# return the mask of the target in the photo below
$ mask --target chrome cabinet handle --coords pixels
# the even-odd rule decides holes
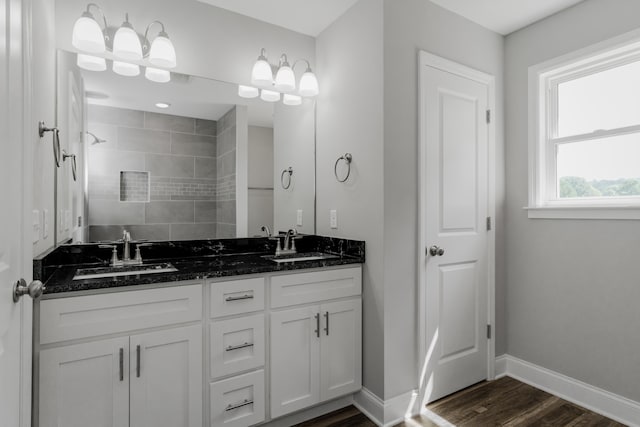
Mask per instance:
[[[121,348],[119,350],[119,380],[122,382],[124,379],[124,350],[125,349]]]
[[[317,337],[319,338],[320,336],[320,314],[318,313],[314,316],[316,320],[316,328],[314,332],[315,332]]]
[[[324,329],[327,336],[329,335],[329,313],[328,311],[324,314],[326,322],[326,327]]]
[[[249,294],[237,297],[228,297],[224,300],[228,302],[243,300],[249,299],[253,299],[255,297],[252,295],[247,295]]]
[[[242,348],[253,347],[254,345],[253,343],[249,343],[245,342],[245,343],[240,345],[234,346],[229,346],[224,350],[228,352],[231,351],[242,349]]]
[[[17,303],[22,296],[27,294],[34,300],[39,298],[43,294],[45,287],[41,281],[37,280],[32,281],[28,286],[25,281],[22,277],[21,279],[15,282],[12,289],[14,303]]]
[[[429,254],[432,256],[440,256],[444,255],[445,251],[441,248],[435,245],[429,248]]]
[[[137,345],[136,348],[136,376],[139,378],[141,374],[141,349],[140,345]]]
[[[238,404],[234,405],[228,405],[225,409],[225,411],[232,411],[240,408],[245,406],[253,404],[254,402],[253,400],[249,400],[245,399],[244,401]]]

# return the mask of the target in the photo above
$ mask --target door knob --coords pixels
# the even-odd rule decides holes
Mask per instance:
[[[444,249],[434,245],[429,248],[429,254],[432,256],[440,256],[444,255],[445,252]]]
[[[33,280],[28,286],[23,278],[14,283],[13,290],[13,299],[14,303],[19,301],[20,297],[27,294],[33,299],[39,298],[44,292],[45,288],[42,282],[38,280]]]

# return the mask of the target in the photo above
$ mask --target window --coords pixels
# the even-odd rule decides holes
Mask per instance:
[[[640,218],[640,40],[637,33],[634,40],[627,36],[530,68],[530,178],[529,217],[558,218]]]

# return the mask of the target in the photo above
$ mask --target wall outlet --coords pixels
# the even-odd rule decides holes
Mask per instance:
[[[303,210],[299,209],[297,211],[297,216],[296,225],[299,226],[303,226]]]
[[[338,227],[337,222],[337,210],[330,210],[330,228],[335,229],[339,228]]]
[[[42,236],[44,240],[48,237],[49,229],[49,214],[48,209],[43,209],[42,232]]]
[[[32,241],[33,243],[37,243],[40,239],[40,232],[41,228],[40,223],[40,214],[39,210],[33,210],[32,213],[32,228],[33,226]]]

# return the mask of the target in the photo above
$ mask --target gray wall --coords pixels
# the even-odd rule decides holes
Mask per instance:
[[[382,96],[383,74],[383,55],[382,0],[362,0],[356,4],[317,38],[318,79],[321,85],[317,108],[317,234],[329,236],[341,236],[366,241],[367,260],[363,272],[363,367],[363,382],[365,387],[380,397],[384,396],[384,330],[383,307],[384,301],[382,224],[383,220],[383,100]],[[352,174],[347,183],[338,183],[334,175],[334,161],[346,152],[353,153]],[[329,212],[336,208],[338,216],[338,230],[329,228]],[[396,349],[403,352],[408,349]]]
[[[235,151],[235,146],[217,142],[219,131],[215,121],[204,120],[154,113],[92,105],[88,108],[88,130],[108,142],[88,146],[89,239],[94,241],[101,240],[112,240],[120,238],[124,228],[130,231],[134,239],[163,240],[183,240],[217,236],[218,223],[217,218],[222,205],[229,200],[233,200],[233,209],[231,213],[235,219],[235,156],[226,154]],[[149,171],[150,199],[149,203],[120,201],[120,171]],[[220,126],[221,129],[228,130],[229,126]],[[225,156],[234,158],[228,161]]]
[[[416,262],[418,258],[417,249],[418,228],[417,207],[418,195],[418,51],[423,50],[496,76],[497,85],[496,138],[497,159],[496,164],[497,195],[496,200],[496,258],[498,262],[496,268],[497,355],[503,353],[505,348],[504,335],[504,233],[504,181],[503,107],[503,37],[425,0],[385,0],[384,5],[384,252],[384,296],[385,378],[384,399],[390,398],[417,387],[416,357],[417,279]]]
[[[506,37],[506,57],[507,219],[507,245],[506,258],[508,289],[506,302],[508,331],[507,350],[509,354],[640,402],[639,338],[640,318],[638,307],[640,298],[638,250],[640,222],[603,220],[544,220],[528,219],[523,207],[527,205],[527,137],[527,67],[621,34],[639,27],[640,3],[636,0],[589,0]]]

